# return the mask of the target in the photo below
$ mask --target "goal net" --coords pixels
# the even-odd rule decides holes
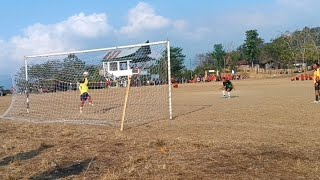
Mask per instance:
[[[170,70],[170,46],[168,41],[156,42],[108,48],[52,54],[29,56],[25,56],[25,66],[20,68],[13,78],[13,98],[11,106],[4,115],[5,118],[43,123],[55,123],[59,122],[70,123],[93,124],[120,126],[122,120],[125,125],[138,125],[150,122],[156,120],[172,118]],[[88,93],[91,97],[81,95],[79,87],[83,87],[84,72],[88,73]],[[80,108],[83,104],[82,112],[80,112]]]

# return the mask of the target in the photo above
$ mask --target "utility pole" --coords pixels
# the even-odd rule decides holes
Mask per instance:
[[[226,72],[226,57],[224,57],[224,70],[223,70],[225,74]]]
[[[192,62],[191,64],[191,57],[190,60],[190,67],[189,67],[191,74],[190,80],[192,80],[192,71],[191,66]]]

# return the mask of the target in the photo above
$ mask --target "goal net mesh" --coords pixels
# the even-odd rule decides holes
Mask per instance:
[[[25,58],[26,66],[20,68],[13,78],[13,93],[12,104],[8,110],[4,115],[5,118],[43,123],[56,123],[60,122],[69,123],[93,124],[119,126],[122,116],[125,99],[126,89],[130,86],[125,118],[124,125],[141,125],[152,121],[169,118],[169,100],[168,61],[167,42],[160,42],[111,48],[48,55],[30,56]],[[88,72],[88,82],[89,94],[93,102],[91,106],[88,101],[85,102],[82,113],[80,111],[81,102],[80,97],[79,84],[84,77],[83,72]],[[128,76],[131,77],[131,81],[128,85]]]

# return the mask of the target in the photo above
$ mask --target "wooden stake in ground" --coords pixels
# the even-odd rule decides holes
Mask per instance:
[[[129,96],[130,88],[131,80],[131,76],[128,76],[128,80],[126,92],[124,105],[123,110],[123,112],[121,122],[121,129],[119,130],[123,131],[124,122],[125,118],[127,105]]]

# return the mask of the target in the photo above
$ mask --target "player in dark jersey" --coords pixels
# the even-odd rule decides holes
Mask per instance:
[[[222,91],[223,97],[226,97],[226,91],[228,95],[228,98],[231,98],[231,92],[234,88],[234,86],[231,81],[226,79],[227,78],[222,78],[223,83],[223,87],[220,89],[224,90]]]

